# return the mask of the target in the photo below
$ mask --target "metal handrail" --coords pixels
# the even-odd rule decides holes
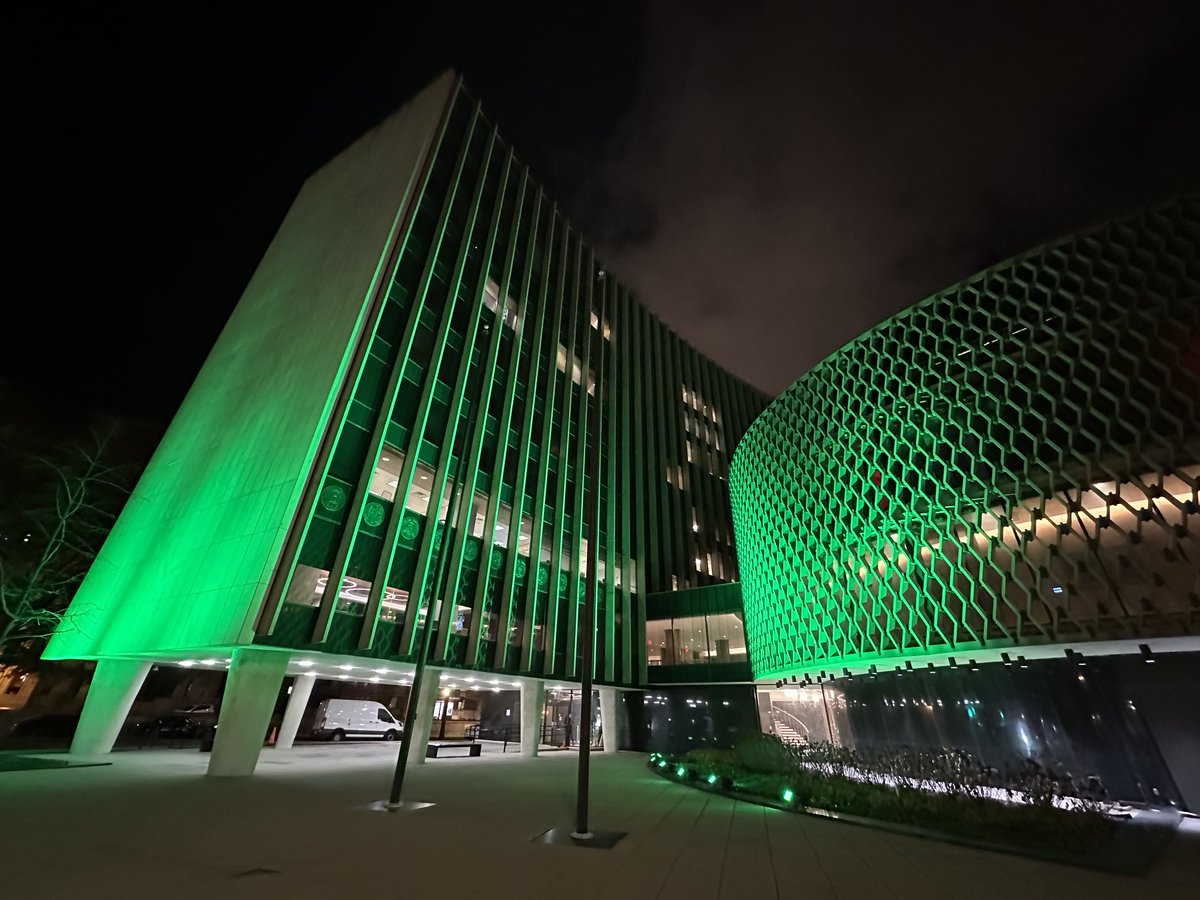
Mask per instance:
[[[793,720],[803,729],[806,734],[811,734],[811,730],[804,722],[785,710],[777,708],[773,701],[771,704],[771,710],[772,718],[773,720],[777,712],[782,714]]]

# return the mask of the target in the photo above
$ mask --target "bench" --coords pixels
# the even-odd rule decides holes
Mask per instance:
[[[432,742],[428,744],[426,752],[426,758],[438,758],[440,751],[448,749],[456,749],[463,748],[468,749],[468,757],[477,757],[481,755],[482,745],[474,742],[442,742],[434,743]]]

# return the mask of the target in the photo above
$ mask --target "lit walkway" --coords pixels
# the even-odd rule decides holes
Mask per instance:
[[[573,811],[575,754],[549,754],[536,760],[495,753],[481,759],[446,759],[412,769],[410,798],[437,802],[431,809],[392,815],[360,810],[386,793],[395,744],[308,745],[291,752],[264,751],[256,777],[245,779],[204,778],[205,756],[193,751],[118,752],[107,767],[0,773],[0,819],[6,826],[0,865],[7,896],[210,899],[372,897],[491,898],[802,898],[816,900],[1051,897],[1060,900],[1188,895],[1200,878],[1200,833],[1181,834],[1146,879],[1133,879],[993,854],[735,803],[650,776],[641,755],[594,756],[593,824],[631,833],[611,852],[530,843],[547,826],[569,824]]]

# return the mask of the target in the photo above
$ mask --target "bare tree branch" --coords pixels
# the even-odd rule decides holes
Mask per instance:
[[[15,645],[27,653],[57,631],[76,631],[85,611],[70,605],[72,597],[94,559],[128,493],[126,483],[131,473],[124,467],[109,464],[106,457],[110,451],[112,432],[94,434],[88,445],[63,445],[61,455],[29,454],[14,463],[20,470],[18,481],[25,490],[19,500],[0,508],[0,658],[13,655]]]

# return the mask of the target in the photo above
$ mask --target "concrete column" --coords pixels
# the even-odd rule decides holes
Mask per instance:
[[[151,666],[150,661],[112,658],[105,658],[98,661],[89,686],[79,722],[71,746],[71,754],[96,755],[110,752]]]
[[[612,687],[598,687],[603,738],[603,749],[605,753],[616,753],[620,749],[619,712],[619,699],[617,689]]]
[[[316,675],[305,673],[295,677],[275,745],[275,749],[291,749],[316,680]]]
[[[408,764],[424,764],[426,760],[426,751],[432,728],[435,702],[439,697],[442,687],[440,669],[426,668],[421,686],[420,695],[415,698],[417,705],[412,737],[409,750]]]
[[[521,682],[520,691],[520,746],[522,755],[536,757],[539,749],[543,717],[545,694],[545,683],[540,680],[529,679]]]
[[[283,652],[247,647],[234,650],[222,702],[214,744],[207,772],[212,776],[243,776],[253,774],[259,757],[288,662],[288,655]]]

